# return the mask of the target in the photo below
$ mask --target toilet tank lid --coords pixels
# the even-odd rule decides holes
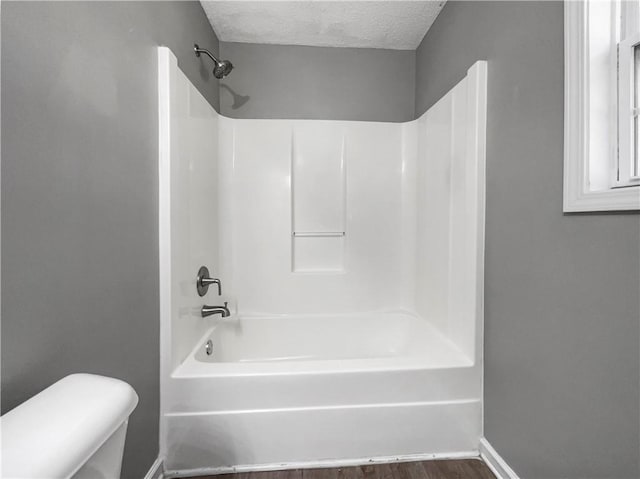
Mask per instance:
[[[138,403],[138,396],[130,385],[120,380],[92,374],[72,374],[62,379],[12,410],[0,418],[0,438],[1,478],[68,478],[77,471],[127,419]]]

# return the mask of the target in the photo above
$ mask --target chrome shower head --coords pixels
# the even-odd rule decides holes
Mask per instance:
[[[221,79],[226,76],[232,71],[233,67],[232,63],[226,59],[222,61],[217,61],[213,71],[214,78]]]
[[[194,50],[196,57],[200,57],[200,54],[203,53],[210,57],[215,63],[213,74],[215,78],[220,79],[226,76],[232,71],[233,67],[232,63],[228,60],[220,60],[216,58],[213,54],[206,49],[201,49],[198,44],[194,44]]]

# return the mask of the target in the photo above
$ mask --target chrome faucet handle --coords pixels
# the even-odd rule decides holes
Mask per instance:
[[[212,278],[210,276],[208,268],[205,266],[203,266],[199,269],[196,280],[197,291],[199,296],[203,296],[208,292],[208,287],[212,284],[216,284],[217,286],[219,296],[222,295],[221,283],[220,279]]]
[[[222,296],[221,283],[219,279],[209,278],[201,278],[200,280],[200,284],[205,287],[207,287],[212,284],[216,284],[217,285],[218,293],[219,297],[221,294]]]

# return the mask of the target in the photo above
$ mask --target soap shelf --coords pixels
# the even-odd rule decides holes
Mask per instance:
[[[295,237],[341,237],[345,236],[345,232],[343,231],[341,232],[294,232],[291,234]]]

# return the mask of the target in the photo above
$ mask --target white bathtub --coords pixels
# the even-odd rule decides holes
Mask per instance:
[[[194,350],[174,373],[175,377],[195,377],[244,374],[339,372],[373,370],[467,367],[474,365],[472,359],[467,357],[452,343],[427,322],[415,315],[404,312],[343,315],[273,316],[244,316],[240,318],[222,320],[209,330]],[[212,354],[207,356],[206,349],[208,340],[213,345]]]
[[[171,376],[167,402],[164,406],[168,437],[166,469],[176,475],[223,472],[240,469],[270,469],[275,467],[355,463],[382,457],[426,457],[471,455],[475,453],[480,432],[480,369],[474,360],[465,356],[456,346],[426,321],[410,313],[395,312],[332,316],[296,316],[245,317],[218,321]],[[209,339],[213,344],[213,352],[208,356],[204,350]]]

